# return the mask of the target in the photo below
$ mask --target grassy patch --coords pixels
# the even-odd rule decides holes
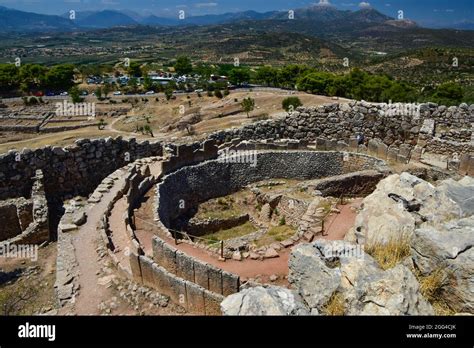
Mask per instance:
[[[330,298],[322,310],[322,313],[326,315],[336,316],[340,316],[345,314],[345,306],[343,297],[341,293],[337,291],[335,291],[331,296]]]
[[[387,243],[376,243],[370,244],[365,246],[365,252],[373,257],[380,267],[385,270],[392,268],[402,261],[405,258],[410,255],[410,245],[408,237],[403,237],[398,240],[392,240]]]
[[[258,247],[271,244],[275,242],[279,242],[287,239],[291,237],[295,234],[296,230],[293,226],[287,225],[281,225],[279,226],[271,227],[269,231],[255,242]]]
[[[200,205],[197,213],[195,217],[198,219],[226,219],[242,215],[243,213],[237,206],[233,197],[231,196],[227,196],[212,200],[211,200]]]
[[[246,222],[246,223],[239,226],[234,227],[230,229],[222,230],[202,237],[210,240],[207,244],[212,244],[219,241],[224,240],[224,241],[230,239],[246,235],[252,233],[256,231],[256,229],[250,222]]]

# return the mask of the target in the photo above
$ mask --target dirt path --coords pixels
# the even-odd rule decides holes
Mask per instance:
[[[158,235],[163,239],[178,249],[198,259],[211,264],[226,271],[238,274],[244,280],[251,278],[259,278],[262,282],[269,283],[269,277],[276,274],[280,279],[274,284],[287,285],[287,282],[285,278],[288,274],[288,262],[290,251],[291,250],[287,249],[279,253],[279,257],[262,261],[249,259],[245,259],[242,261],[229,260],[223,261],[219,261],[217,255],[213,255],[206,251],[194,247],[188,244],[182,243],[175,245],[174,240],[164,235],[157,227],[153,225],[154,193],[154,189],[146,194],[143,202],[136,212],[136,235],[146,254],[152,255],[151,241],[154,235]]]
[[[339,209],[340,213],[331,214],[325,221],[325,234],[321,239],[334,240],[340,240],[344,238],[346,234],[349,230],[354,224],[357,213],[356,208],[358,208],[363,199],[364,198],[357,198],[352,200],[346,204],[337,206],[337,209]]]
[[[146,254],[152,255],[151,241],[154,235],[158,235],[163,239],[178,249],[198,259],[209,263],[226,271],[237,274],[244,280],[251,278],[258,278],[265,283],[270,283],[270,275],[277,275],[279,279],[275,284],[284,285],[288,285],[287,280],[285,278],[288,274],[288,262],[291,249],[290,247],[279,253],[279,257],[262,261],[249,259],[238,261],[233,260],[219,261],[217,256],[213,255],[208,252],[188,244],[183,243],[176,245],[173,239],[165,236],[156,226],[153,226],[154,190],[152,190],[145,195],[143,202],[136,212],[136,228],[137,226],[136,234]],[[355,208],[359,206],[363,198],[357,198],[346,204],[338,206],[340,213],[330,215],[325,222],[327,234],[321,238],[331,240],[338,240],[343,239],[348,230],[353,226],[357,213]]]
[[[98,284],[100,269],[100,264],[98,261],[98,255],[96,251],[98,244],[98,238],[97,227],[100,220],[105,213],[108,203],[116,194],[120,188],[124,179],[120,179],[115,184],[108,192],[104,194],[100,202],[94,205],[90,206],[87,212],[87,222],[76,231],[73,240],[79,272],[78,280],[80,287],[79,292],[75,302],[75,313],[79,315],[90,315],[99,314],[99,304],[110,297],[110,290]]]
[[[136,236],[146,254],[152,257],[152,239],[157,234],[168,243],[189,255],[229,272],[237,274],[244,280],[252,278],[268,284],[272,275],[277,275],[279,280],[275,283],[281,285],[288,285],[286,278],[288,274],[288,262],[291,249],[287,248],[279,253],[279,257],[271,259],[259,260],[245,259],[241,261],[232,260],[220,261],[217,256],[206,251],[184,243],[175,244],[174,239],[167,237],[153,222],[154,210],[154,203],[155,189],[153,188],[143,197],[142,202],[135,212]],[[325,222],[327,234],[321,238],[332,240],[343,239],[345,235],[353,225],[357,214],[355,209],[363,199],[359,198],[337,207],[341,212],[330,215]],[[116,256],[120,259],[124,259],[121,254],[129,242],[124,224],[114,220],[120,219],[126,208],[125,201],[119,200],[114,207],[110,221],[114,245],[118,246],[120,250]],[[151,174],[156,175],[160,174],[161,164],[157,162],[150,166]]]

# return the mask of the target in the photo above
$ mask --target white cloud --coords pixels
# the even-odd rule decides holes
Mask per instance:
[[[360,2],[358,6],[363,9],[370,8],[371,6],[369,2],[367,2],[363,1],[365,2]]]

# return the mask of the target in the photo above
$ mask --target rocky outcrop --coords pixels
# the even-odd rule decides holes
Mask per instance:
[[[329,299],[334,292],[339,287],[341,276],[341,272],[339,267],[335,267],[336,263],[331,263],[332,259],[325,255],[331,250],[326,250],[320,243],[306,244],[299,245],[293,249],[289,261],[289,273],[288,280],[299,293],[310,308],[316,308],[320,309]]]
[[[301,244],[293,248],[289,263],[290,270],[289,281],[295,291],[272,286],[270,290],[262,288],[251,288],[227,297],[222,304],[224,314],[235,315],[288,314],[309,313],[313,314],[324,313],[328,304],[335,294],[340,294],[344,307],[344,314],[349,315],[430,315],[434,314],[432,307],[423,297],[420,292],[420,287],[413,273],[405,266],[401,264],[389,270],[382,270],[372,258],[363,252],[360,246],[343,241],[331,241],[319,240],[311,244]]]
[[[298,297],[296,293],[290,290],[284,288],[273,286],[264,287],[259,286],[243,290],[240,292],[227,297],[221,304],[221,310],[224,315],[306,315],[310,313]]]
[[[452,309],[457,312],[474,312],[474,232],[474,178],[466,177],[458,181],[451,179],[444,180],[438,186],[434,186],[423,180],[407,173],[393,175],[381,181],[374,192],[363,201],[363,208],[356,219],[355,228],[346,236],[347,240],[362,244],[383,243],[399,240],[406,236],[411,249],[411,255],[414,267],[424,277],[440,272],[439,297]]]
[[[452,200],[458,205],[461,211],[461,217],[469,216],[474,214],[474,178],[472,177],[466,176],[458,181],[452,179],[448,179],[444,181],[439,185],[438,190],[443,192]]]
[[[411,249],[413,262],[416,268],[425,276],[438,272],[442,272],[443,278],[443,282],[440,295],[447,304],[457,312],[465,312],[474,313],[474,216],[448,222],[438,227],[426,227],[415,230],[411,245]]]
[[[416,227],[423,225],[435,225],[453,218],[458,218],[462,215],[463,209],[452,197],[457,196],[461,202],[463,196],[459,192],[459,188],[454,192],[455,185],[449,183],[444,186],[437,187],[417,177],[407,173],[402,173],[401,175],[395,174],[388,177],[381,181],[374,192],[363,200],[362,210],[357,216],[354,228],[346,236],[347,240],[356,242],[361,244],[386,243],[392,240],[398,240],[404,236],[411,237]],[[467,182],[461,182],[457,184],[465,187]],[[453,193],[449,193],[448,188],[452,188]]]
[[[346,314],[351,315],[430,315],[434,314],[432,307],[421,294],[419,283],[411,271],[405,266],[400,264],[393,268],[382,272],[375,264],[372,260],[363,264],[365,267],[363,273],[359,267],[358,272],[354,272],[354,268],[358,268],[359,265],[355,266],[353,262],[347,263],[341,267],[345,285],[343,293],[346,303]]]

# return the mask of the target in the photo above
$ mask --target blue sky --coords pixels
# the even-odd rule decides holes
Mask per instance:
[[[184,10],[190,15],[211,14],[249,10],[254,10],[260,12],[275,10],[285,10],[309,6],[320,0],[191,0],[54,0],[0,0],[0,5],[25,11],[50,14],[60,14],[72,9],[79,10],[126,9],[135,11],[141,14],[150,13],[161,16],[171,17],[176,16],[179,10]],[[364,2],[384,13],[395,17],[399,9],[403,10],[406,18],[415,20],[423,24],[449,23],[463,21],[474,21],[474,0],[368,0]],[[355,10],[359,8],[360,1],[346,0],[328,0],[339,9],[348,9]]]

